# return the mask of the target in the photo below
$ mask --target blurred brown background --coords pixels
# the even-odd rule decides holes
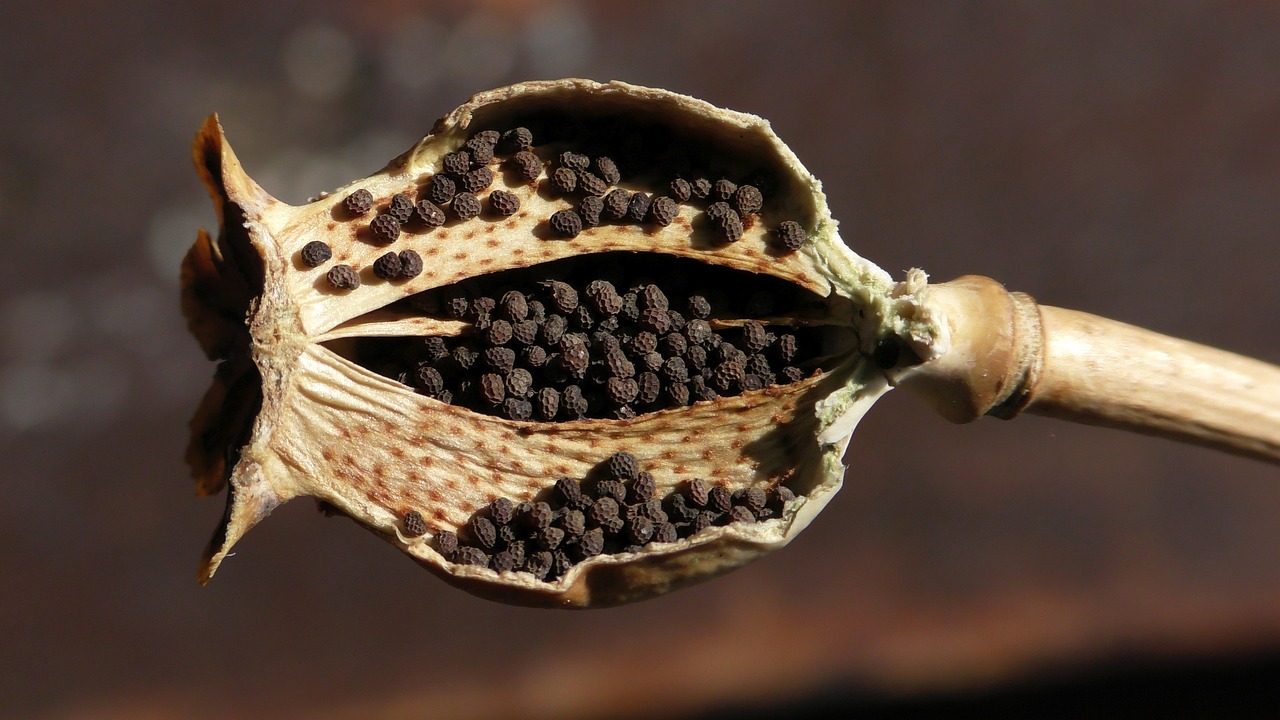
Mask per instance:
[[[52,1],[6,5],[0,55],[0,406],[0,716],[21,718],[754,717],[796,707],[898,717],[923,709],[984,709],[990,714],[1105,707],[1118,689],[1137,709],[1168,701],[1171,712],[1274,709],[1280,685],[1280,480],[1276,468],[1163,441],[1030,418],[950,427],[906,394],[891,394],[869,414],[850,447],[847,488],[793,546],[728,577],[640,605],[590,613],[534,611],[486,603],[449,588],[352,523],[322,518],[308,502],[289,504],[251,534],[208,589],[195,584],[196,559],[223,508],[221,500],[196,501],[181,460],[186,422],[213,371],[186,333],[176,303],[179,257],[214,214],[189,162],[188,143],[204,115],[216,110],[248,171],[275,195],[294,203],[379,168],[472,92],[524,79],[581,76],[665,87],[766,117],[824,184],[849,244],[896,275],[915,265],[942,279],[979,271],[1049,303],[1082,309],[1278,362],[1280,227],[1280,5],[1261,3],[1006,3],[526,2],[92,3]]]

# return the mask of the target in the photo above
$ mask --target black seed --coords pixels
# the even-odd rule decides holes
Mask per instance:
[[[759,212],[763,204],[763,197],[759,189],[751,185],[741,185],[737,189],[733,196],[733,203],[738,213],[742,216],[750,215]]]
[[[554,562],[552,554],[546,551],[540,551],[531,554],[526,560],[525,567],[525,571],[530,573],[539,580],[545,579],[548,575]]]
[[[515,511],[515,505],[509,498],[499,498],[490,503],[490,517],[493,523],[500,526],[506,525],[512,521]]]
[[[472,138],[466,145],[470,159],[471,167],[478,169],[485,167],[493,159],[494,153],[494,148],[492,144],[481,142],[477,142],[478,138]]]
[[[627,214],[627,218],[637,223],[644,222],[648,214],[651,201],[648,195],[643,192],[635,192],[629,199]]]
[[[621,189],[615,189],[607,194],[604,199],[603,217],[612,220],[620,220],[627,216],[631,195],[628,191]]]
[[[344,209],[349,213],[353,215],[364,215],[372,208],[374,199],[372,193],[366,189],[358,189],[347,196],[343,201]]]
[[[806,240],[806,233],[799,223],[792,221],[785,221],[780,223],[775,233],[778,243],[784,248],[789,251],[795,251],[801,248],[804,244]]]
[[[533,134],[528,128],[522,127],[516,127],[502,134],[498,145],[498,149],[505,153],[517,153],[532,146],[533,140]]]
[[[712,189],[712,196],[719,201],[729,201],[733,196],[737,189],[737,185],[728,179],[722,178],[715,183]]]
[[[705,199],[710,195],[712,188],[712,184],[707,178],[698,178],[691,182],[691,189],[693,197],[699,199]]]
[[[680,357],[668,357],[664,363],[662,369],[662,375],[668,384],[678,384],[682,385],[690,380],[687,366],[684,360]]]
[[[329,245],[321,241],[316,240],[307,243],[302,249],[300,254],[303,264],[309,267],[316,267],[330,260],[332,256],[332,251]]]
[[[559,408],[560,400],[560,393],[552,387],[545,387],[535,393],[533,404],[536,416],[541,420],[546,421],[550,421],[555,418]]]
[[[399,221],[391,215],[384,214],[376,217],[372,220],[369,227],[373,238],[377,243],[388,244],[393,242],[399,237],[401,230]]]
[[[747,321],[742,328],[742,337],[743,349],[749,353],[757,353],[764,349],[767,343],[765,328],[759,322],[753,321]]]
[[[668,399],[673,406],[687,406],[690,402],[690,395],[688,387],[684,385],[668,385],[664,391]]]
[[[663,226],[669,226],[679,212],[679,208],[675,201],[666,196],[662,196],[655,199],[651,204],[649,210],[649,219],[656,224]]]
[[[451,205],[454,215],[461,220],[468,220],[478,216],[481,212],[481,204],[479,200],[473,193],[464,191],[456,194]]]
[[[566,167],[556,168],[551,177],[552,186],[559,194],[568,194],[573,192],[577,186],[577,174],[572,170]]]
[[[670,183],[671,196],[676,202],[683,203],[688,201],[692,192],[691,184],[686,180],[682,178],[677,178]]]
[[[670,318],[666,311],[653,308],[642,309],[639,321],[640,326],[658,335],[665,334],[670,328]]]
[[[569,509],[560,517],[560,526],[569,536],[580,536],[586,531],[586,522],[584,513],[580,510],[576,509]]]
[[[444,381],[442,376],[438,370],[428,365],[422,365],[417,370],[415,376],[417,387],[430,396],[435,396],[444,390]]]
[[[585,227],[594,227],[599,225],[602,211],[604,206],[603,199],[594,195],[589,195],[582,198],[579,204],[578,212]]]
[[[583,509],[591,505],[591,501],[583,492],[579,483],[571,478],[565,477],[560,477],[555,484],[555,490],[562,499],[565,505],[568,507]]]
[[[589,512],[590,520],[598,526],[606,526],[613,519],[618,519],[619,504],[617,500],[612,497],[607,496],[596,499],[590,508]]]
[[[715,390],[705,384],[704,378],[700,376],[693,377],[688,385],[691,395],[695,401],[714,401],[720,396]]]
[[[406,536],[411,537],[419,537],[423,535],[427,532],[427,527],[424,519],[418,511],[414,510],[410,510],[404,515],[403,522],[403,531]]]
[[[603,196],[608,192],[609,184],[595,174],[588,171],[579,171],[577,181],[579,189],[590,196]]]
[[[399,276],[401,269],[399,255],[395,252],[387,252],[376,260],[373,265],[374,274],[378,277],[385,280],[393,279]]]
[[[782,369],[781,374],[784,380],[789,383],[794,382],[799,382],[805,378],[805,374],[802,369],[794,366],[787,366]]]
[[[330,269],[326,276],[328,281],[333,288],[341,290],[351,290],[360,287],[360,280],[358,275],[354,269],[350,266],[345,264],[339,264]]]
[[[416,277],[421,274],[424,268],[421,256],[416,252],[412,250],[404,250],[399,253],[400,272],[398,278],[405,279],[410,279]]]
[[[621,179],[619,170],[613,160],[605,155],[595,158],[594,163],[597,173],[604,181],[610,185],[616,185]]]
[[[401,224],[407,223],[414,213],[414,205],[412,200],[406,195],[402,193],[396,193],[390,199],[386,214],[392,216]]]
[[[575,211],[566,209],[555,212],[549,220],[549,226],[556,234],[562,237],[571,238],[575,237],[582,231],[583,227],[582,220]]]
[[[580,558],[585,559],[599,555],[604,549],[604,530],[599,527],[585,531],[582,535],[577,544],[577,551]]]
[[[561,153],[559,157],[559,161],[562,166],[568,169],[575,170],[586,170],[590,165],[590,157],[567,150]]]
[[[428,194],[429,200],[436,205],[443,205],[449,203],[453,198],[457,191],[457,185],[453,179],[443,174],[438,174],[432,177]]]
[[[489,187],[493,181],[493,172],[487,167],[479,167],[465,174],[462,179],[462,187],[468,192],[473,193],[477,193]]]
[[[730,210],[727,214],[718,221],[721,236],[724,241],[730,243],[736,242],[742,238],[744,230],[742,222],[735,210]]]
[[[462,150],[447,154],[442,158],[442,166],[444,171],[451,174],[459,176],[463,175],[469,171],[471,167],[471,162],[469,154],[465,150]]]
[[[455,554],[459,547],[458,539],[455,533],[446,530],[436,533],[434,537],[435,546],[438,552],[439,552],[448,559]]]

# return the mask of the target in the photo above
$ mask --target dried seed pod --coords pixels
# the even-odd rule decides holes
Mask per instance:
[[[461,177],[473,169],[458,153],[474,128],[539,127],[554,106],[588,127],[605,117],[663,133],[673,151],[696,150],[717,173],[746,178],[759,167],[778,179],[765,214],[732,245],[707,247],[688,225],[601,224],[587,236],[546,243],[546,222],[566,201],[518,188],[522,209],[500,223],[461,225],[440,227],[419,248],[430,269],[402,282],[360,283],[354,268],[370,268],[384,252],[347,224],[325,229],[335,217],[350,216],[341,193],[296,208],[277,201],[247,177],[214,118],[202,128],[194,155],[222,215],[220,232],[199,235],[183,266],[183,308],[208,356],[225,361],[195,422],[189,457],[203,495],[228,488],[225,518],[201,566],[206,581],[245,533],[279,504],[303,495],[323,498],[451,582],[482,595],[536,605],[600,606],[636,600],[723,572],[785,544],[829,501],[844,476],[841,456],[855,422],[888,386],[882,370],[867,358],[878,342],[890,334],[908,341],[912,357],[927,361],[938,353],[939,326],[922,303],[920,276],[900,286],[844,246],[815,181],[761,120],[663,91],[575,80],[524,84],[483,94],[436,123],[433,133],[385,170],[353,185],[381,197],[415,194],[462,220],[479,214],[480,202],[437,168]],[[730,291],[760,289],[759,278],[813,298],[802,317],[822,361],[795,383],[748,396],[719,397],[700,375],[667,395],[688,392],[693,404],[656,412],[633,404],[608,408],[603,388],[560,343],[544,347],[560,354],[545,364],[583,368],[582,380],[554,386],[559,407],[546,407],[539,388],[530,398],[508,397],[506,383],[517,357],[508,347],[487,348],[483,364],[475,347],[460,341],[438,367],[456,397],[500,399],[507,413],[548,416],[564,422],[518,422],[443,403],[362,367],[362,355],[342,356],[351,341],[457,334],[459,325],[510,318],[464,317],[471,280],[526,266],[528,288],[556,277],[539,269],[562,260],[601,252],[649,254],[697,264],[686,285]],[[496,497],[533,497],[563,472],[581,477],[613,452],[638,447],[673,453],[668,465],[654,473],[660,494],[697,475],[736,489],[771,484],[784,477],[799,494],[776,521],[714,525],[715,516],[695,516],[688,539],[640,546],[665,532],[651,517],[648,537],[628,531],[617,513],[594,523],[609,544],[635,548],[631,556],[599,556],[559,547],[526,552],[524,571],[493,572],[516,564],[514,544],[494,533],[494,553],[474,544],[449,548],[449,533],[471,534],[469,518]],[[643,182],[671,170],[628,166],[631,189],[605,195],[601,218],[622,198],[628,212],[667,190]],[[784,217],[809,230],[803,253],[775,254],[759,250]],[[329,270],[330,288],[294,258],[315,239],[329,244],[344,264]],[[440,315],[403,318],[397,302],[438,287]],[[431,542],[411,541],[402,531],[405,508],[414,508],[435,528]],[[650,333],[669,333],[671,314],[637,305],[637,317]],[[552,319],[579,307],[559,308],[544,284],[537,290]],[[730,328],[747,319],[716,303],[714,316]],[[510,192],[520,172],[496,176],[491,187]],[[690,198],[706,197],[712,188],[697,180],[690,182]],[[689,320],[681,334],[695,347]],[[261,408],[255,417],[244,417],[243,407]],[[422,193],[414,183],[432,177]]]
[[[363,215],[372,209],[374,198],[371,192],[366,189],[358,189],[346,197],[343,202],[344,208],[349,214],[358,216]]]
[[[319,240],[310,242],[301,249],[300,257],[304,265],[311,267],[316,267],[325,263],[332,257],[332,251],[329,245]]]

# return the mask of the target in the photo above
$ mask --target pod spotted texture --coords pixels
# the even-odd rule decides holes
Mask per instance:
[[[438,121],[430,134],[380,172],[299,207],[279,202],[245,175],[215,115],[197,135],[194,157],[219,212],[219,236],[201,231],[183,263],[183,307],[191,330],[219,369],[194,419],[188,458],[202,496],[227,490],[227,510],[204,556],[198,578],[206,583],[241,537],[282,502],[306,496],[368,528],[441,577],[477,595],[520,604],[569,607],[605,606],[642,599],[727,571],[785,544],[812,520],[843,482],[842,457],[857,421],[888,386],[874,350],[897,338],[924,360],[939,332],[917,300],[924,275],[915,271],[900,285],[843,245],[818,183],[762,119],[661,90],[577,80],[527,83],[482,93]],[[732,242],[705,210],[718,199],[705,176],[743,185],[759,175],[770,179],[759,199],[751,193]],[[589,276],[615,277],[622,268],[649,268],[659,284],[617,285],[615,295],[569,303],[565,262]],[[579,480],[596,487],[602,467],[619,452],[635,458],[635,477],[609,513],[611,497],[565,496]],[[383,340],[418,343],[431,365],[388,372],[363,353]],[[593,173],[587,191],[554,189],[545,168],[561,168],[565,157]],[[613,380],[616,399],[653,404],[592,418],[591,403]],[[504,412],[485,413],[454,402],[452,392],[503,394]],[[758,382],[769,361],[793,354],[796,333],[811,360]],[[582,383],[542,387],[544,372],[582,371]],[[594,207],[582,227],[552,226],[552,216]],[[679,307],[664,308],[658,288],[682,287]],[[416,207],[392,238],[386,217]],[[490,358],[481,338],[520,348]],[[689,177],[690,193],[669,197],[673,177]],[[797,248],[779,247],[778,237],[798,238],[786,221],[804,230]],[[799,299],[783,307],[771,302],[780,286]],[[330,259],[303,248],[316,241],[331,248]],[[521,304],[519,287],[543,289]],[[628,322],[654,336],[631,339]],[[656,219],[648,198],[662,198]]]

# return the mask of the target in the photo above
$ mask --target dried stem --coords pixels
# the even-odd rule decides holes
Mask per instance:
[[[1041,305],[1023,293],[1010,293],[990,278],[969,276],[928,288],[924,300],[949,335],[950,347],[940,358],[897,374],[902,385],[919,393],[950,421],[969,422],[985,414],[1010,419],[1023,412],[1158,435],[1272,462],[1280,462],[1280,367],[1085,313]]]

